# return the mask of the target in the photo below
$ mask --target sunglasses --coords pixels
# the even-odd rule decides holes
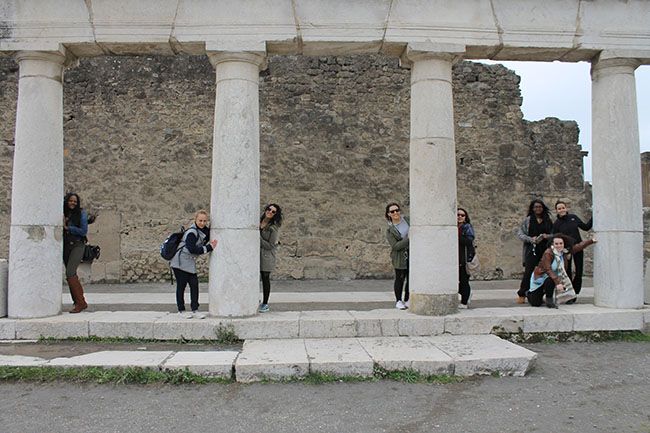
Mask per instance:
[[[269,213],[276,214],[277,212],[277,210],[272,208],[268,208],[267,207],[266,212],[271,212]]]
[[[457,216],[464,217],[466,217],[466,215],[462,213],[457,213]]]
[[[399,210],[401,209],[393,209],[388,211],[389,214],[393,214],[401,211]]]

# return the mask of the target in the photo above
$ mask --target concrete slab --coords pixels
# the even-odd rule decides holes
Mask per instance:
[[[203,376],[220,377],[228,379],[233,377],[235,360],[240,352],[232,351],[191,351],[189,352],[178,352],[173,355],[163,363],[162,368],[166,370],[182,370],[187,369],[192,372]]]
[[[26,356],[16,355],[0,355],[0,366],[23,367],[37,367],[42,366],[47,363],[47,360],[37,357]]]
[[[220,323],[226,326],[232,323],[236,335],[241,339],[287,338],[298,338],[300,325],[299,320],[300,316],[300,312],[275,312],[271,311],[254,317],[241,319],[230,319],[222,320]]]
[[[277,380],[308,375],[309,368],[309,361],[303,339],[270,339],[268,340],[249,340],[245,341],[242,351],[235,362],[235,373],[237,382],[252,382],[267,379]]]
[[[133,338],[154,339],[154,322],[167,314],[160,312],[140,312],[136,315],[131,312],[99,312],[94,314],[91,320],[89,320],[89,335],[100,337]]]
[[[520,308],[483,308],[477,309],[459,310],[458,314],[445,316],[444,332],[454,335],[464,335],[487,334],[498,331],[505,332],[519,332],[523,327],[524,323]]]
[[[402,370],[411,369],[424,374],[453,374],[454,368],[453,361],[451,357],[433,345],[429,337],[379,337],[375,338],[359,338],[359,342],[376,364],[387,370]]]
[[[361,337],[399,336],[399,320],[407,314],[406,312],[394,309],[378,309],[369,311],[351,311],[349,312],[355,321],[356,329],[356,336]]]
[[[62,338],[81,337],[88,337],[88,322],[93,313],[82,312],[77,314],[64,313],[57,316],[35,319],[16,320],[15,325],[16,335],[16,339]]]
[[[373,372],[374,362],[370,356],[355,338],[337,338],[335,339],[305,339],[304,341],[310,365],[310,372],[315,372],[330,373],[341,376],[372,376]]]
[[[572,306],[574,320],[573,331],[592,331],[601,330],[605,331],[612,330],[642,330],[644,327],[644,318],[642,310],[621,310],[608,308],[598,307],[586,304],[577,304]]]
[[[300,322],[299,337],[304,338],[324,338],[347,337],[356,337],[356,324],[353,316],[347,311],[303,311],[300,315]]]
[[[165,360],[171,356],[174,352],[170,351],[101,351],[68,358],[56,358],[49,361],[46,365],[51,366],[74,367],[84,367],[88,366],[105,367],[143,367],[158,368]]]
[[[5,319],[0,319],[0,340],[10,340],[16,338],[16,327],[15,325],[16,321],[12,319],[8,319],[4,318]]]
[[[219,321],[213,318],[199,319],[188,319],[184,318],[177,313],[168,313],[153,322],[153,338],[157,340],[177,340],[181,339],[192,340],[214,340],[217,338],[216,327]]]
[[[523,376],[533,367],[537,356],[534,352],[493,335],[466,335],[462,336],[440,336],[430,337],[432,343],[451,357],[454,363],[454,374],[460,376],[487,375],[497,372],[502,375]]]

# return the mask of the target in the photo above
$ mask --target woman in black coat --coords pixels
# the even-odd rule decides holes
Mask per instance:
[[[557,213],[557,218],[553,225],[553,234],[565,234],[570,237],[574,243],[580,243],[582,240],[579,229],[587,231],[592,229],[594,219],[590,219],[586,224],[576,215],[569,213],[567,204],[563,200],[558,200],[555,204],[555,209]],[[584,264],[584,253],[581,251],[573,254],[567,266],[567,272],[572,281],[573,287],[576,293],[579,294],[581,290]],[[571,263],[575,263],[575,274],[573,275]]]

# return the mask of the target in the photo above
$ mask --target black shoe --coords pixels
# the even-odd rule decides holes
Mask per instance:
[[[566,302],[567,305],[574,304],[577,302],[577,297],[572,299],[571,299]]]
[[[546,306],[549,308],[559,309],[556,303],[551,300],[547,300],[546,302]]]

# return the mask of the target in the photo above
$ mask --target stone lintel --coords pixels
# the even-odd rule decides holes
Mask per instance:
[[[410,296],[410,312],[420,315],[435,316],[439,316],[448,315],[457,312],[458,298],[456,293],[450,294],[432,294],[414,293],[412,292]]]
[[[430,41],[424,42],[414,42],[408,43],[400,58],[400,66],[410,68],[415,61],[431,59],[438,59],[447,60],[454,63],[460,60],[466,52],[466,45],[445,43],[434,43]]]

